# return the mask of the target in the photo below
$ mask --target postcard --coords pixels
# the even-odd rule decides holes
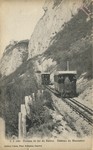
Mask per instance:
[[[92,150],[93,148],[92,142],[93,116],[93,94],[92,46],[93,30],[92,32],[93,8],[93,0],[19,0],[1,0],[0,3],[0,150]]]

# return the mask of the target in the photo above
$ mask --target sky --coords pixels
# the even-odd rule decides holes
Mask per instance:
[[[41,18],[44,13],[43,9],[42,8],[44,4],[44,0],[19,0],[21,1],[15,0],[3,0],[2,4],[1,2],[0,5],[0,57],[1,57],[5,48],[10,42],[10,41],[14,40],[18,41],[26,39],[30,39],[31,35],[32,34],[35,27],[35,26],[40,18]]]

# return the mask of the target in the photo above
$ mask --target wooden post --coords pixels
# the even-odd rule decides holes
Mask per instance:
[[[25,138],[26,136],[26,112],[25,105],[23,104],[21,104],[21,108],[22,118],[22,137]]]
[[[22,116],[21,112],[19,112],[18,117],[18,137],[21,138],[22,138]]]
[[[44,90],[41,90],[41,94],[43,95]]]
[[[0,117],[0,139],[3,138],[1,139],[5,139],[5,120],[4,119]]]
[[[26,113],[29,119],[31,119],[31,107],[33,104],[32,98],[29,94],[29,96],[25,96],[25,103]]]
[[[37,94],[38,98],[40,98],[41,94],[40,90],[39,89]]]
[[[35,93],[32,93],[32,97],[34,103],[35,100]]]
[[[33,105],[33,103],[31,95],[28,96],[29,100],[29,105]]]

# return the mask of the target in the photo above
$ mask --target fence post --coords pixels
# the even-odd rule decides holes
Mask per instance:
[[[41,94],[43,95],[44,90],[41,90]]]
[[[31,119],[31,107],[33,104],[32,98],[29,94],[29,96],[25,96],[25,103],[26,113],[29,119]]]
[[[0,117],[0,139],[3,138],[1,139],[5,139],[5,120],[4,119]]]
[[[32,97],[34,103],[35,100],[35,93],[32,93]]]
[[[22,116],[21,112],[19,112],[18,117],[18,137],[21,138],[22,138]]]
[[[40,98],[41,94],[40,90],[39,89],[37,94],[38,98]]]
[[[23,104],[21,104],[21,108],[22,118],[22,137],[25,138],[26,136],[26,112],[25,105]]]

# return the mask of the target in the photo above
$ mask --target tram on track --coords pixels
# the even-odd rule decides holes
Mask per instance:
[[[70,71],[66,70],[68,71],[57,71],[54,75],[54,86],[56,91],[58,91],[62,98],[63,97],[75,97],[77,95],[76,92],[77,94],[76,89],[76,78],[77,72],[75,71]]]
[[[50,83],[50,73],[48,72],[43,72],[41,75],[41,79],[42,85],[49,85]]]

